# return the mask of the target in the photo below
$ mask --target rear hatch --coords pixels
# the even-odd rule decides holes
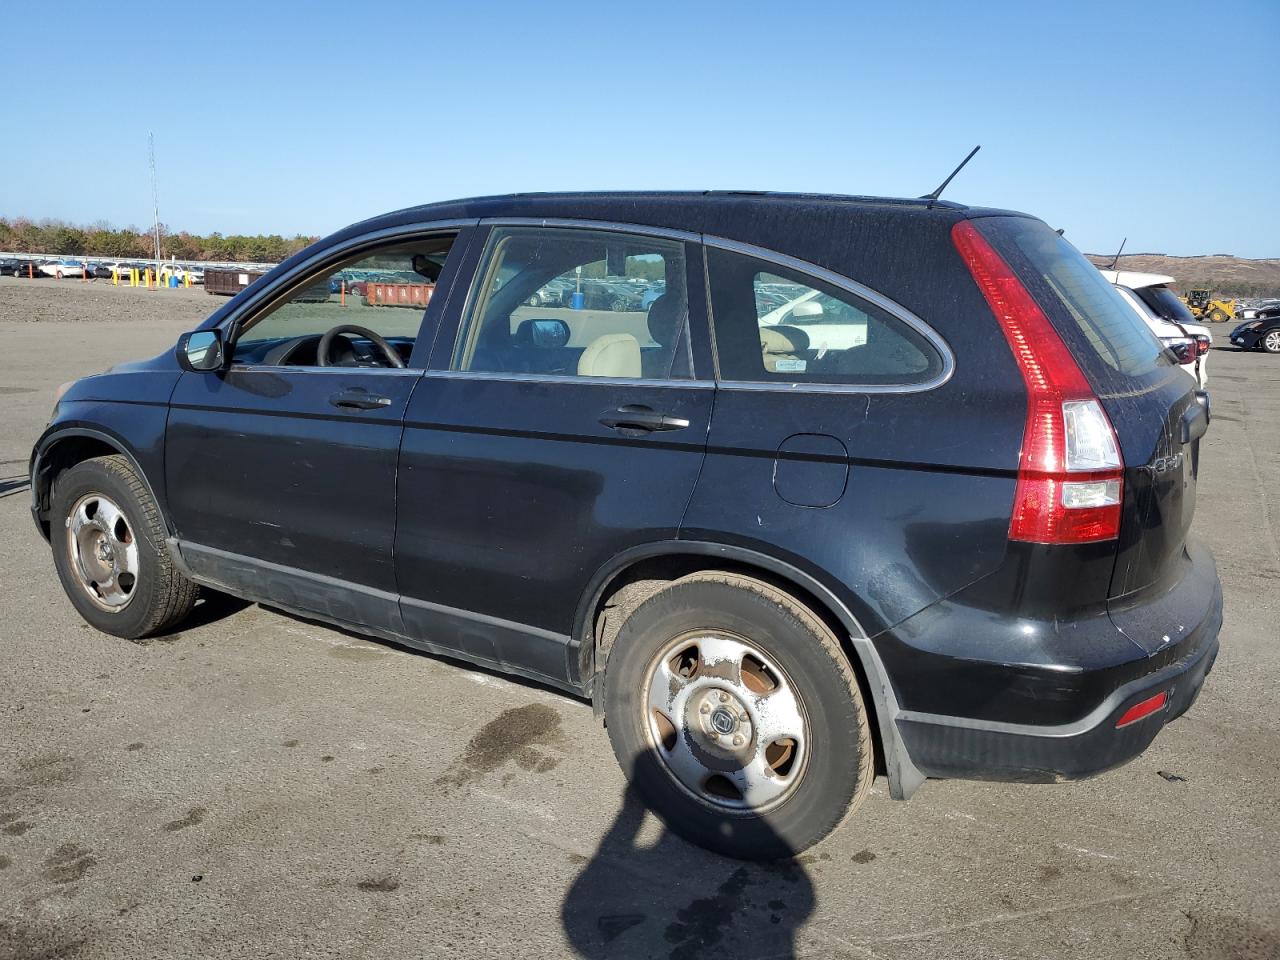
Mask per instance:
[[[1116,623],[1149,653],[1170,642],[1161,629],[1130,630],[1126,611],[1143,595],[1166,592],[1180,580],[1186,568],[1186,537],[1194,514],[1199,439],[1207,425],[1207,413],[1196,397],[1196,384],[1116,290],[1075,248],[1041,221],[1028,218],[1004,216],[979,219],[974,224],[1011,265],[1071,351],[1109,417],[1121,449],[1125,466],[1121,524],[1107,602]]]

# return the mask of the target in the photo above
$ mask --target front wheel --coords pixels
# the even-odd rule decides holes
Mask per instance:
[[[1265,351],[1272,354],[1280,354],[1280,329],[1276,329],[1267,333],[1262,340],[1262,346]]]
[[[873,777],[871,730],[859,685],[834,635],[820,619],[788,594],[737,573],[710,572],[681,578],[640,604],[626,620],[614,641],[605,672],[605,712],[614,753],[641,795],[670,828],[694,843],[735,858],[762,860],[787,858],[819,841],[855,811],[865,798]]]
[[[138,639],[163,631],[183,619],[195,604],[199,588],[177,572],[165,544],[165,530],[158,508],[144,483],[125,456],[114,455],[82,461],[56,477],[52,499],[51,543],[55,564],[65,592],[80,615],[97,630],[128,639]]]
[[[1209,319],[1211,322],[1218,323],[1226,322],[1229,318],[1228,314],[1223,310],[1219,308],[1214,308],[1209,315]]]

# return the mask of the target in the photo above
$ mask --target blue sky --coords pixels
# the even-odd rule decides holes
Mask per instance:
[[[57,28],[6,27],[0,132],[0,215],[145,225],[151,219],[146,134],[155,132],[162,220],[176,230],[322,234],[376,213],[433,200],[500,192],[567,189],[736,188],[917,196],[932,189],[976,142],[984,148],[948,190],[950,200],[1028,210],[1042,217],[1087,252],[1111,251],[1127,235],[1129,251],[1280,257],[1280,69],[1279,2],[1041,4],[681,3],[316,3],[160,5],[158,18],[140,8],[68,7]]]

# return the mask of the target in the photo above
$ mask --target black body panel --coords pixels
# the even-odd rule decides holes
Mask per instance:
[[[215,373],[182,373],[171,354],[81,381],[64,397],[33,455],[34,513],[43,524],[54,445],[83,435],[127,453],[146,476],[169,523],[175,555],[196,580],[344,626],[580,691],[593,688],[593,605],[626,559],[671,555],[754,568],[819,600],[847,637],[869,686],[895,797],[910,794],[921,774],[1028,779],[1073,778],[1123,761],[1150,743],[1160,719],[1116,732],[1113,718],[1155,684],[1169,684],[1172,715],[1188,706],[1216,651],[1222,596],[1211,557],[1185,536],[1194,506],[1197,436],[1194,395],[1180,370],[1129,392],[1096,382],[1128,464],[1121,540],[1063,548],[1009,543],[1008,534],[1026,411],[1025,387],[1006,340],[950,238],[958,220],[1026,218],[943,203],[763,194],[641,193],[496,197],[412,208],[349,227],[296,255],[220,307],[203,325],[224,330],[341,248],[438,222],[460,231],[405,371],[246,365]],[[676,231],[689,252],[693,381],[450,373],[447,367],[488,220],[538,223],[573,220]],[[699,236],[771,250],[860,283],[917,316],[947,348],[948,376],[919,390],[731,383],[718,380]],[[681,430],[630,436],[600,422],[612,409],[637,404],[689,421]],[[387,404],[360,412],[333,407],[332,396],[351,387],[384,396]]]

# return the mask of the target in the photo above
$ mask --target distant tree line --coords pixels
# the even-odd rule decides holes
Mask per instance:
[[[117,229],[104,222],[81,226],[50,219],[35,221],[20,217],[10,219],[0,218],[0,250],[35,254],[100,256],[124,259],[150,259],[154,257],[154,238],[152,232],[132,226]],[[299,251],[317,238],[297,235],[288,239],[279,235],[223,235],[217,232],[198,236],[185,231],[172,232],[161,223],[161,255],[163,259],[225,261],[278,262]]]

